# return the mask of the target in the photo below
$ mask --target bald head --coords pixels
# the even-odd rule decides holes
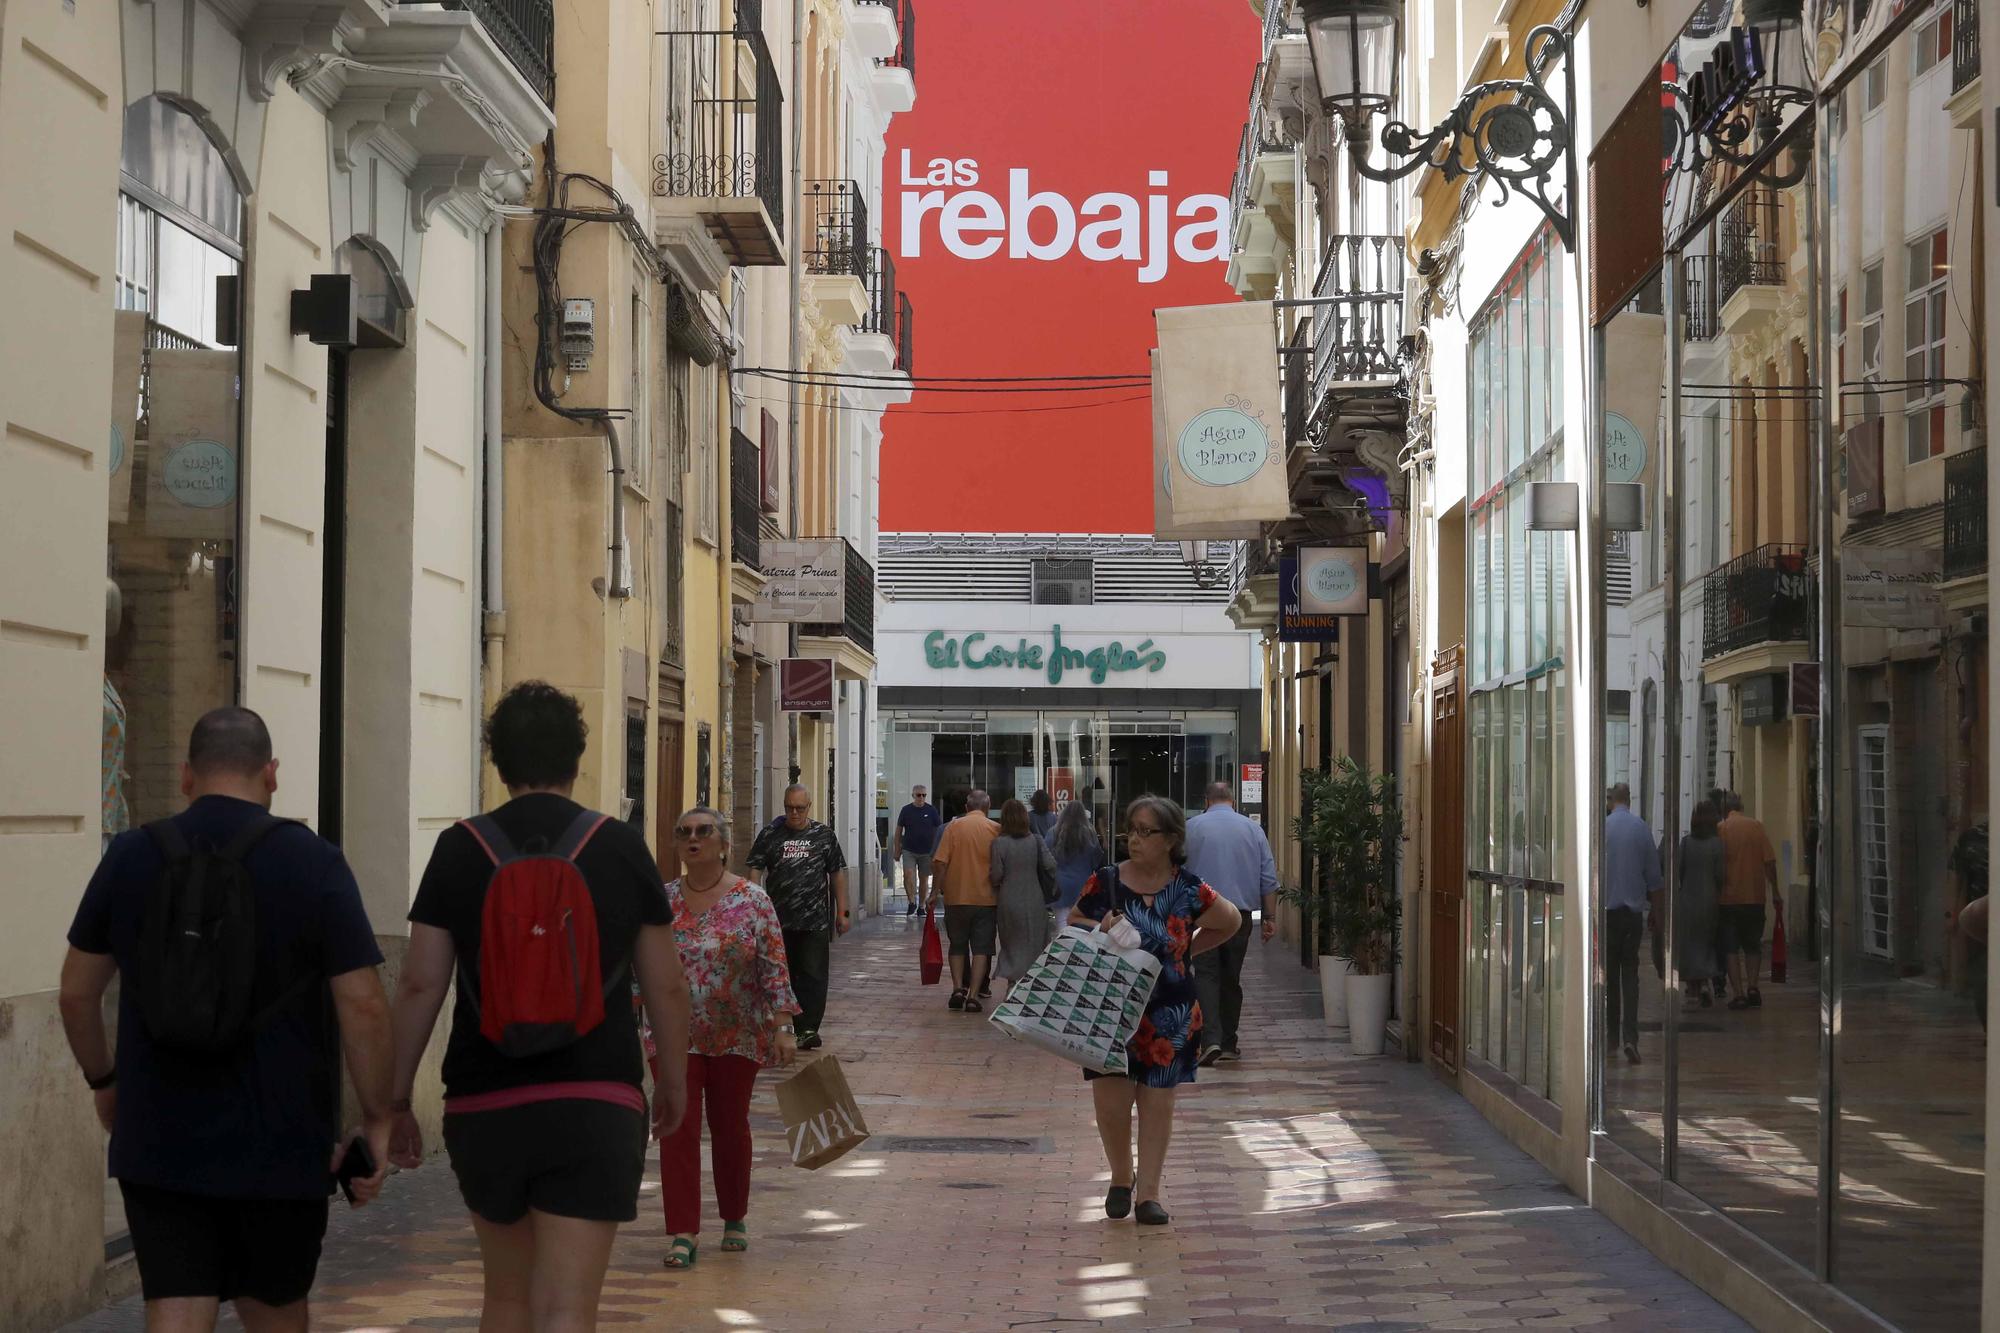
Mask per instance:
[[[1205,792],[1204,802],[1206,806],[1210,806],[1233,803],[1233,793],[1229,783],[1221,781],[1217,781],[1209,784]]]

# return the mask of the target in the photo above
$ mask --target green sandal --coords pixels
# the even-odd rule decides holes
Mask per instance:
[[[670,1251],[663,1260],[663,1266],[670,1270],[690,1269],[695,1266],[698,1252],[697,1244],[691,1237],[677,1236],[672,1239]]]
[[[724,1222],[724,1233],[720,1248],[725,1252],[745,1252],[749,1247],[749,1239],[747,1231],[747,1222],[739,1221]]]

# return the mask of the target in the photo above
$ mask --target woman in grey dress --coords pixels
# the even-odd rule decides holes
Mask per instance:
[[[1704,800],[1696,804],[1690,818],[1690,832],[1679,841],[1675,922],[1677,966],[1689,998],[1698,998],[1703,1007],[1712,1006],[1711,980],[1719,970],[1714,946],[1719,902],[1726,871],[1724,848],[1718,832],[1718,813],[1714,804]]]
[[[990,846],[990,881],[996,893],[1000,952],[994,968],[995,976],[1011,983],[1020,979],[1052,938],[1049,906],[1055,895],[1055,863],[1047,843],[1032,832],[1028,809],[1019,799],[1010,799],[1001,807],[1000,834]]]

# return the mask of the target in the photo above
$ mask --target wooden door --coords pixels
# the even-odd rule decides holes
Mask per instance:
[[[683,726],[681,720],[662,718],[658,730],[658,757],[656,787],[657,838],[656,859],[663,880],[671,880],[679,877],[678,852],[674,837],[675,824],[683,810]]]
[[[1442,651],[1432,663],[1434,702],[1430,783],[1430,862],[1429,889],[1431,900],[1428,981],[1430,1001],[1430,1044],[1433,1058],[1443,1067],[1456,1073],[1460,1060],[1463,958],[1464,850],[1464,820],[1465,802],[1462,644]]]

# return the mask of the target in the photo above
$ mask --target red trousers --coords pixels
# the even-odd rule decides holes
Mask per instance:
[[[692,1053],[687,1056],[687,1111],[678,1130],[661,1144],[662,1196],[666,1230],[669,1235],[699,1234],[701,1214],[700,1179],[700,1146],[704,1113],[707,1121],[718,1210],[723,1221],[742,1221],[747,1215],[752,1154],[749,1110],[759,1063],[742,1056],[708,1056]]]

